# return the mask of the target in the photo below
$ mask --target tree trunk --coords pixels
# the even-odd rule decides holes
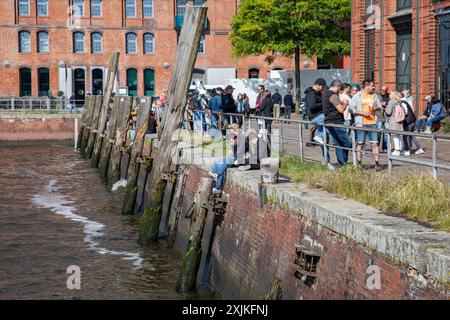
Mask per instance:
[[[148,204],[141,219],[141,226],[138,240],[142,243],[147,243],[157,240],[161,215],[162,203],[166,182],[163,178],[163,174],[170,174],[170,172],[173,157],[176,153],[176,148],[178,141],[178,129],[184,113],[188,92],[192,78],[193,69],[196,61],[198,48],[207,12],[207,7],[195,7],[187,6],[185,14],[184,21],[177,49],[174,66],[169,86],[168,95],[168,105],[161,128],[160,133],[159,149],[155,150],[152,170],[149,176],[151,189],[148,199]]]
[[[296,85],[295,98],[296,110],[301,114],[300,106],[301,104],[301,88],[300,67],[300,48],[298,45],[295,49],[295,87]]]

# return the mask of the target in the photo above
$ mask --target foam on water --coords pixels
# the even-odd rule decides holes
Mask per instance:
[[[127,181],[126,179],[122,179],[113,184],[113,185],[111,189],[112,193],[113,192],[117,191],[120,187],[126,187],[127,185]]]
[[[58,189],[55,180],[51,180],[45,188],[44,187],[45,192],[33,196],[32,201],[40,207],[49,209],[56,214],[61,215],[70,220],[84,224],[84,242],[87,243],[89,249],[103,255],[107,254],[123,256],[123,260],[132,261],[132,265],[136,268],[141,268],[143,264],[143,260],[138,253],[124,251],[110,250],[106,248],[100,247],[100,245],[97,241],[93,240],[104,235],[102,231],[104,229],[105,225],[74,213],[76,209],[70,205],[74,202],[66,199],[66,197],[56,193]]]

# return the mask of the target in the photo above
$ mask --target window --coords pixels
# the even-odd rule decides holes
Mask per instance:
[[[154,53],[154,38],[153,34],[147,33],[145,34],[144,35],[144,53],[146,54],[150,53]]]
[[[256,68],[252,68],[250,69],[249,70],[249,76],[250,80],[252,78],[259,78],[259,76],[260,70]]]
[[[136,0],[125,0],[126,2],[126,17],[136,17]]]
[[[29,0],[20,0],[18,1],[19,5],[19,15],[22,16],[29,16],[30,14],[30,5]]]
[[[38,69],[38,95],[41,96],[49,96],[50,86],[50,80],[49,69],[44,67]]]
[[[177,16],[184,16],[186,7],[186,0],[177,0],[176,15]]]
[[[144,18],[153,18],[154,12],[154,0],[143,0],[143,14]]]
[[[194,0],[194,6],[203,6],[204,2],[204,0]]]
[[[129,96],[137,96],[138,94],[138,88],[137,73],[137,69],[131,68],[129,69],[127,69],[127,84],[128,88]]]
[[[137,37],[135,33],[127,33],[126,36],[126,53],[137,53]]]
[[[73,16],[75,16],[79,17],[84,16],[84,0],[73,0],[73,11],[72,9]]]
[[[75,32],[73,35],[73,41],[74,53],[80,53],[84,52],[84,42],[85,38],[84,33],[80,32]]]
[[[49,52],[49,36],[48,32],[42,31],[37,33],[38,43],[38,52],[42,53],[46,53]]]
[[[97,69],[97,68],[92,70],[92,95],[102,95],[103,93],[103,70],[101,69]]]
[[[91,49],[92,53],[101,53],[102,51],[102,34],[98,32],[95,32],[91,34]]]
[[[155,89],[154,85],[155,73],[153,69],[145,69],[144,72],[144,95],[147,96],[154,96]]]
[[[368,15],[373,13],[374,9],[374,0],[365,0],[365,10],[364,14],[368,14]]]
[[[438,41],[439,45],[438,82],[438,97],[446,108],[450,111],[450,43],[450,13],[438,14],[439,30],[439,37]]]
[[[94,17],[101,17],[102,15],[102,0],[91,0],[91,16]]]
[[[203,54],[205,53],[205,35],[201,35],[200,41],[198,49],[198,53]]]
[[[32,94],[31,89],[32,91],[31,74],[31,69],[29,68],[21,68],[19,71],[20,91],[20,96],[31,96]]]
[[[412,1],[410,0],[397,0],[397,11],[402,11],[400,10],[408,9],[412,8]]]
[[[37,0],[37,15],[40,16],[48,16],[48,0]]]
[[[24,53],[31,52],[31,37],[29,32],[27,31],[23,31],[19,32],[19,52]]]
[[[375,73],[374,69],[375,61],[375,29],[367,29],[369,30],[365,30],[365,40],[364,63],[364,77],[365,79],[374,80]]]

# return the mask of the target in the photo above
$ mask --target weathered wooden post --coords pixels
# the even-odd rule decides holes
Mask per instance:
[[[116,132],[114,143],[112,147],[108,172],[107,177],[107,186],[110,191],[113,186],[120,178],[120,165],[122,156],[121,149],[125,144],[128,127],[128,122],[133,99],[130,97],[120,97],[120,102],[118,112],[118,116]]]
[[[99,162],[99,171],[100,177],[104,183],[107,178],[107,173],[109,164],[111,151],[114,140],[118,116],[120,97],[115,97],[114,101],[105,133],[104,142],[102,143]]]
[[[191,82],[193,70],[197,56],[197,52],[207,12],[207,7],[195,7],[187,6],[185,14],[184,21],[176,54],[174,68],[169,85],[168,96],[168,105],[160,132],[159,147],[154,154],[152,168],[149,178],[150,179],[151,191],[148,197],[148,204],[141,219],[141,226],[139,236],[139,240],[142,244],[157,240],[160,221],[163,195],[167,181],[163,179],[164,174],[172,174],[170,171],[173,155],[176,151],[176,146],[178,142],[178,137],[172,137],[176,133],[183,116],[186,104],[188,90]]]
[[[89,131],[91,130],[90,126],[91,126],[93,111],[95,102],[95,98],[92,96],[87,96],[85,102],[85,106],[84,111],[82,117],[80,130],[79,135],[78,144],[79,142],[78,148],[80,148],[80,153],[84,158],[84,154],[87,142],[87,139],[89,135]]]
[[[98,133],[98,124],[100,109],[102,105],[103,96],[95,96],[94,108],[93,113],[91,128],[87,144],[85,151],[85,157],[87,158],[91,158],[96,136]]]
[[[193,221],[190,230],[189,243],[185,254],[182,260],[182,265],[176,285],[176,290],[182,292],[192,290],[195,286],[198,271],[202,254],[201,245],[207,212],[208,212],[207,203],[211,195],[213,185],[214,181],[210,178],[202,178],[199,189],[194,199],[195,205],[194,204]]]
[[[103,97],[103,101],[100,113],[98,127],[98,134],[97,134],[92,155],[91,164],[92,167],[98,167],[102,142],[106,125],[107,118],[110,106],[110,102],[111,98],[118,67],[119,57],[119,53],[115,52],[111,57],[107,76],[105,93]]]
[[[136,134],[133,145],[128,172],[127,190],[126,191],[122,208],[122,214],[126,215],[130,215],[134,213],[134,208],[136,200],[137,190],[137,182],[139,171],[139,166],[138,159],[141,155],[144,142],[144,138],[148,128],[148,124],[151,107],[152,98],[146,98],[141,99],[137,116]]]

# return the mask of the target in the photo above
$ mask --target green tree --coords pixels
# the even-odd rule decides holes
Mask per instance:
[[[278,55],[290,57],[295,56],[296,105],[300,106],[300,54],[321,59],[326,59],[336,55],[346,55],[350,53],[350,32],[351,0],[243,0],[238,13],[233,19],[231,25],[233,31],[231,37],[234,57],[240,57],[250,55],[266,55],[266,60],[270,65]]]

